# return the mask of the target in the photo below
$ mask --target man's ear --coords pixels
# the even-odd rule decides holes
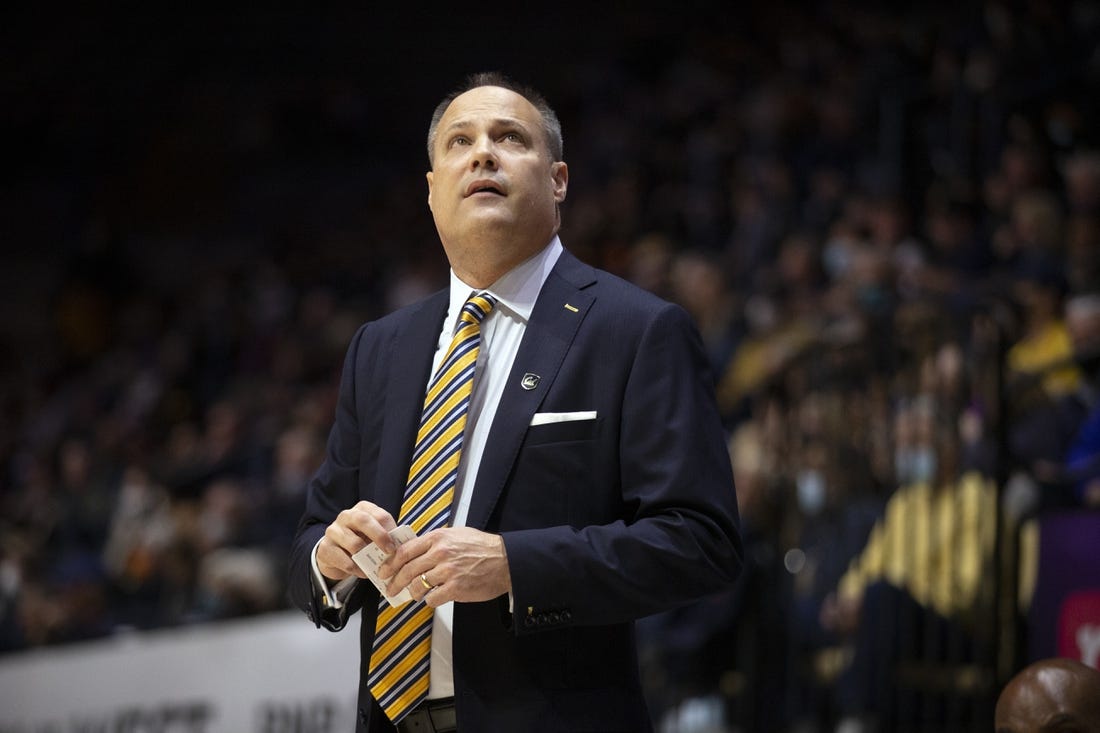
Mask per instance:
[[[554,197],[556,202],[560,203],[565,200],[568,186],[568,169],[567,164],[561,161],[551,163],[551,175],[554,187]]]
[[[432,203],[433,172],[429,170],[426,174],[426,179],[428,186],[428,203],[429,209],[431,209]]]

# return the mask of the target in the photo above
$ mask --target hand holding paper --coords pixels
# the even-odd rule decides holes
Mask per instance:
[[[414,600],[407,587],[395,596],[386,595],[386,584],[380,577],[378,573],[379,566],[389,557],[375,543],[371,543],[352,556],[353,559],[391,606],[395,607]],[[407,525],[400,525],[389,533],[396,547],[416,537],[415,532]]]

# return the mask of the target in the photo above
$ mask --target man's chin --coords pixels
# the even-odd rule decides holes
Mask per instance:
[[[495,230],[500,229],[509,229],[517,226],[517,219],[514,213],[508,208],[486,204],[469,208],[465,220],[466,228]]]

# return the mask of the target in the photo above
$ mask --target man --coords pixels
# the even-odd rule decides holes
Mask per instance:
[[[1100,672],[1076,660],[1060,658],[1052,658],[1037,662],[1027,667],[1010,680],[999,696],[995,711],[995,732],[1000,733],[1080,733],[1100,731]]]
[[[651,731],[639,683],[632,621],[731,586],[741,567],[741,545],[730,464],[699,339],[684,311],[573,258],[556,237],[568,181],[557,117],[538,94],[491,73],[476,76],[437,107],[429,131],[428,202],[452,270],[450,289],[360,328],[349,348],[325,461],[311,483],[290,564],[292,599],[318,624],[337,631],[351,612],[363,609],[359,731],[458,730],[468,733],[499,731]],[[390,556],[379,570],[389,597],[407,591],[416,602],[390,607],[351,557],[372,544]],[[389,532],[408,523],[418,537],[397,546]],[[473,388],[451,385],[466,371],[475,371]],[[453,403],[444,418],[435,410],[442,402]],[[476,369],[456,365],[462,359],[476,360]]]

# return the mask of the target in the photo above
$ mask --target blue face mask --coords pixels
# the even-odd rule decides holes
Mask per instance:
[[[824,506],[826,497],[826,487],[824,478],[820,472],[811,468],[800,471],[796,479],[797,498],[799,506],[803,513],[809,516],[815,515],[821,511]]]
[[[933,450],[928,446],[900,449],[895,456],[895,474],[900,485],[931,481],[934,477],[937,467],[937,459]]]

